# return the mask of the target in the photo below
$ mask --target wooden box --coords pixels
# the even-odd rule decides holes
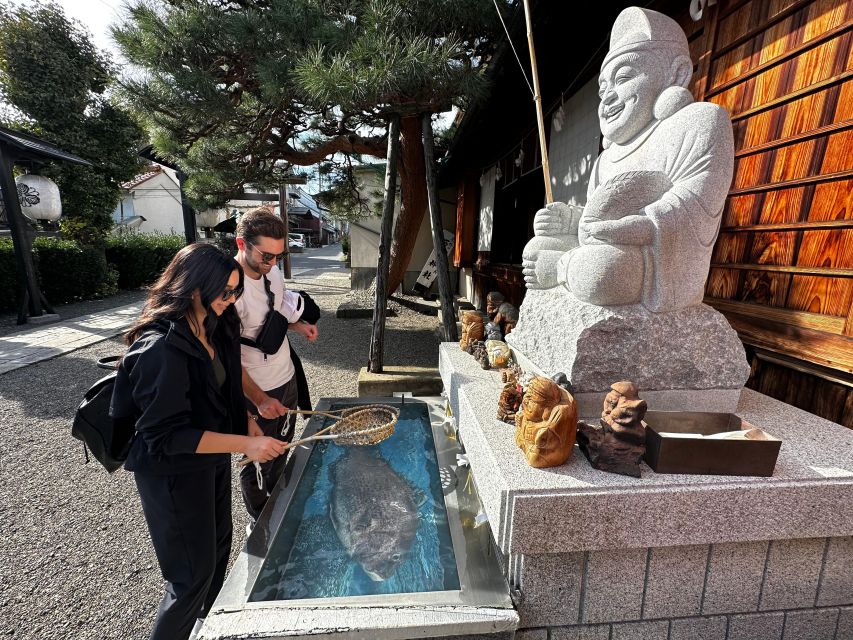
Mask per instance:
[[[648,411],[645,417],[646,443],[645,462],[657,473],[752,476],[772,476],[782,441],[760,430],[753,432],[755,439],[716,439],[704,437],[686,437],[682,434],[699,434],[706,436],[740,430],[747,431],[755,427],[734,414],[724,413],[680,412],[662,412]]]

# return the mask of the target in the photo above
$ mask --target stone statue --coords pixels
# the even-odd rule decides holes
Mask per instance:
[[[642,421],[647,409],[646,402],[639,398],[637,387],[632,382],[624,381],[613,384],[604,401],[600,421],[601,429],[580,421],[578,428],[577,439],[580,447],[594,468],[619,474],[640,477],[640,463],[645,452],[645,428]]]
[[[516,329],[505,340],[546,375],[566,371],[578,393],[601,394],[615,375],[630,377],[648,390],[711,390],[702,409],[732,412],[749,371],[742,345],[723,316],[701,302],[733,168],[733,134],[728,113],[719,105],[694,101],[687,88],[693,71],[686,36],[673,19],[651,10],[631,7],[621,11],[612,28],[609,50],[599,73],[599,119],[604,149],[592,168],[585,207],[553,202],[535,214],[534,237],[524,249],[522,267],[528,290]],[[691,400],[682,394],[670,396],[676,404]],[[698,342],[703,343],[702,357],[696,358]]]
[[[530,465],[537,468],[555,467],[563,464],[571,456],[575,442],[577,423],[577,408],[572,395],[549,379],[542,377],[535,377],[525,390],[520,410],[515,417],[516,430],[515,439]]]
[[[463,314],[462,321],[462,335],[460,341],[460,347],[463,351],[467,351],[471,342],[477,340],[482,340],[484,336],[484,323],[482,315],[476,311],[467,311]]]
[[[498,311],[499,307],[505,300],[504,295],[497,291],[492,291],[487,294],[486,311],[488,317],[490,321],[494,321],[495,315]]]

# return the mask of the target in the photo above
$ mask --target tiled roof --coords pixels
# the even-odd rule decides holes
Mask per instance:
[[[122,188],[129,190],[134,188],[146,181],[162,173],[162,168],[158,165],[151,165],[148,172],[136,175],[132,180],[125,182],[121,184]]]
[[[31,159],[44,161],[50,159],[56,159],[83,165],[91,165],[88,161],[68,152],[62,150],[41,138],[20,132],[0,127],[0,141],[10,144]]]

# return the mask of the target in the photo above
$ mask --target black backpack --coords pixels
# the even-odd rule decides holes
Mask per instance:
[[[75,414],[72,427],[72,436],[83,442],[86,464],[89,461],[88,451],[111,473],[121,467],[127,458],[135,433],[135,417],[114,418],[110,416],[110,406],[116,378],[118,374],[116,367],[122,356],[112,356],[98,360],[98,366],[105,369],[110,369],[111,373],[95,382],[86,393]]]

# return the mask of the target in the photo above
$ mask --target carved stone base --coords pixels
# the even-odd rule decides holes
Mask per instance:
[[[738,395],[750,373],[742,343],[723,315],[706,305],[702,304],[672,312],[655,314],[640,306],[602,307],[583,303],[562,288],[546,290],[529,290],[521,307],[519,325],[506,339],[523,368],[549,377],[558,372],[565,372],[573,386],[576,398],[586,396],[597,399],[591,405],[599,404],[615,380],[630,379],[641,389],[651,409],[672,410],[735,411]],[[581,416],[598,415],[585,410],[584,402],[580,402]],[[666,397],[666,407],[654,401],[654,397]]]

